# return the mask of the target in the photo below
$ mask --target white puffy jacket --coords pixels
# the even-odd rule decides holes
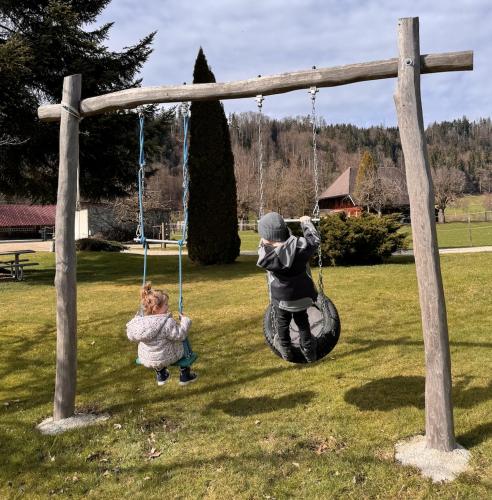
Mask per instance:
[[[179,325],[172,317],[170,312],[166,314],[162,314],[143,316],[137,315],[127,323],[127,336],[130,341],[134,342],[138,342],[138,356],[141,362],[145,367],[159,370],[166,366],[174,363],[183,357],[184,353],[183,342],[186,338],[191,324],[190,318],[182,316]]]

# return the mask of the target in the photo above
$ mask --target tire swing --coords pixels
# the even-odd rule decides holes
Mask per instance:
[[[320,360],[333,350],[339,340],[341,328],[338,312],[333,302],[324,294],[322,253],[320,244],[317,258],[319,267],[318,290],[317,300],[307,309],[311,332],[316,342],[316,361]],[[311,95],[312,109],[311,115],[312,129],[314,189],[315,193],[315,205],[313,211],[313,220],[320,222],[320,212],[318,200],[319,196],[319,182],[316,135],[316,94],[319,90],[315,87],[310,87],[309,94]],[[278,347],[277,320],[274,306],[270,303],[265,312],[263,322],[263,329],[266,342],[274,354],[283,359]],[[263,173],[262,120],[262,108],[263,96],[259,95],[256,99],[258,110],[258,135],[260,200],[259,215],[260,219],[264,214]],[[290,324],[290,334],[292,346],[293,358],[292,362],[300,364],[307,363],[300,346],[299,330],[293,318]]]

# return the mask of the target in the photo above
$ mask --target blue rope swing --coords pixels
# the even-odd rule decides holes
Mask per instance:
[[[188,222],[189,179],[188,160],[188,141],[189,119],[189,108],[187,104],[183,102],[182,106],[183,118],[183,195],[182,199],[183,209],[183,223],[182,236],[178,243],[179,254],[178,259],[178,277],[179,289],[178,310],[180,314],[183,312],[184,303],[183,292],[183,256],[182,252],[187,240]],[[192,362],[196,359],[196,354],[193,353],[188,338],[183,342],[184,352],[184,357]]]
[[[179,296],[178,307],[179,313],[182,313],[184,304],[183,299],[183,263],[182,254],[183,246],[186,245],[188,225],[188,209],[189,187],[188,155],[188,133],[189,119],[188,106],[183,104],[183,184],[183,194],[182,198],[183,210],[183,223],[182,236],[178,243],[179,253]]]
[[[178,285],[179,289],[178,308],[179,314],[182,314],[184,305],[183,284],[183,248],[186,244],[188,228],[189,173],[188,166],[188,141],[189,119],[189,107],[187,103],[181,104],[183,119],[183,195],[182,199],[183,207],[183,225],[182,236],[178,243]],[[136,238],[143,246],[144,250],[143,269],[143,285],[145,285],[147,278],[147,267],[148,243],[145,234],[145,225],[143,200],[145,189],[145,169],[144,132],[144,115],[141,111],[139,114],[139,159],[138,182],[138,199],[139,211]],[[183,340],[184,357],[175,364],[181,367],[185,367],[189,366],[197,359],[197,355],[193,352],[188,339]]]
[[[143,246],[144,250],[143,269],[143,285],[145,285],[147,277],[147,260],[148,246],[145,235],[145,225],[144,214],[143,199],[145,187],[145,168],[146,162],[145,162],[144,139],[144,115],[141,111],[139,114],[139,159],[138,182],[138,196],[139,214],[137,230],[137,238]]]

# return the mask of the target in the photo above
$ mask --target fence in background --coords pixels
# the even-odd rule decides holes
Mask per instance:
[[[483,211],[481,212],[475,212],[459,214],[453,214],[446,212],[445,216],[446,222],[492,222],[492,211]]]

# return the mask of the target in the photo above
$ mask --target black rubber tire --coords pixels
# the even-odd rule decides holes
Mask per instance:
[[[319,292],[316,303],[307,311],[312,315],[321,313],[322,326],[318,333],[311,330],[317,340],[316,349],[317,357],[316,361],[320,360],[333,350],[339,340],[341,328],[338,312],[335,306],[331,300],[323,294]],[[275,334],[272,315],[272,304],[270,304],[265,311],[264,320],[264,334],[266,342],[274,354],[282,358],[282,356],[275,345]],[[293,337],[292,350],[294,356],[291,362],[303,364],[307,362],[298,344]],[[291,326],[291,339],[295,333],[292,321]],[[311,322],[310,316],[310,323],[312,327],[314,326]]]

